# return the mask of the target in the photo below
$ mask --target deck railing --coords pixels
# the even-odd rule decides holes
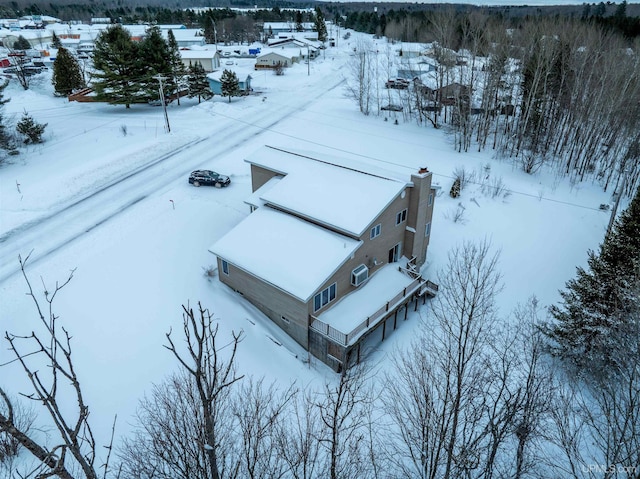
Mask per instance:
[[[415,279],[406,287],[375,312],[369,316],[349,332],[345,333],[322,321],[312,315],[311,328],[325,335],[334,341],[345,346],[351,344],[365,331],[377,326],[390,310],[392,311],[409,297],[419,291],[424,281],[419,277]]]

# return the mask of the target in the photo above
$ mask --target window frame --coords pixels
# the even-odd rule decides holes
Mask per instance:
[[[227,275],[228,277],[229,273],[229,263],[225,260],[222,259],[221,262],[221,266],[223,274]]]
[[[381,235],[381,223],[378,223],[370,229],[370,240],[372,240]]]
[[[408,209],[406,208],[396,214],[396,226],[401,224],[406,221],[407,217]]]
[[[425,237],[430,235],[431,223],[432,222],[428,222],[425,227]]]
[[[313,300],[313,309],[314,313],[318,311],[336,299],[337,295],[337,282],[335,282],[325,288],[314,295]],[[324,301],[326,297],[326,303]]]

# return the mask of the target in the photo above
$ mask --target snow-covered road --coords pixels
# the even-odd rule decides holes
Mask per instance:
[[[174,142],[166,143],[168,151],[154,151],[137,162],[115,161],[123,167],[102,178],[94,179],[91,190],[66,191],[52,208],[31,217],[5,231],[0,231],[0,284],[19,271],[18,256],[31,253],[30,261],[32,265],[76,240],[151,195],[178,181],[184,180],[190,171],[202,166],[205,160],[211,168],[211,159],[223,157],[248,140],[252,139],[322,98],[324,94],[340,86],[343,80],[322,81],[318,81],[307,87],[304,94],[286,96],[286,101],[264,102],[258,108],[222,113],[211,112],[211,124],[204,134],[201,129],[196,136],[187,136]]]

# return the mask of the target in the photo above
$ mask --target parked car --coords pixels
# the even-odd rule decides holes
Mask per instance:
[[[391,79],[386,82],[385,85],[386,88],[397,89],[408,89],[410,82],[404,79],[399,78],[397,79]]]
[[[390,111],[399,112],[403,111],[403,107],[400,105],[392,104],[388,104],[381,107],[381,110],[386,111]]]
[[[202,185],[209,186],[214,186],[219,188],[228,186],[230,183],[230,179],[229,177],[210,170],[196,170],[190,174],[188,182],[193,185],[197,187]]]

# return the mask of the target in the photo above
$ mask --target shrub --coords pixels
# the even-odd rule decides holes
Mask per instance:
[[[454,178],[460,182],[460,191],[464,190],[465,187],[470,183],[474,182],[476,178],[475,172],[469,172],[462,166],[459,167],[455,168],[453,172]]]
[[[16,131],[22,135],[23,135],[25,144],[34,143],[43,143],[42,136],[47,125],[48,124],[39,124],[29,115],[25,112],[22,119],[21,119],[16,126]]]

